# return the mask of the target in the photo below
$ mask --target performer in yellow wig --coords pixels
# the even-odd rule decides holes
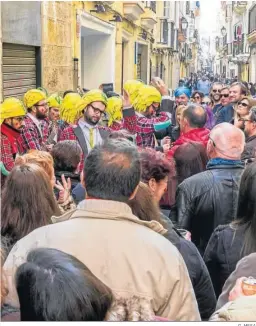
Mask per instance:
[[[20,135],[20,131],[24,124],[23,120],[26,113],[25,107],[21,101],[16,98],[7,98],[0,106],[0,113],[1,121],[0,119],[1,129],[1,160],[0,164],[1,170],[1,185],[3,185],[6,177],[14,166],[15,155],[19,152],[17,141],[17,139]]]
[[[62,120],[69,124],[75,124],[76,122],[79,118],[79,114],[77,110],[77,105],[82,102],[82,100],[81,96],[77,93],[68,93],[64,98],[60,106],[60,116],[61,120]]]
[[[136,141],[137,145],[143,147],[150,147],[154,148],[157,146],[157,142],[154,133],[159,130],[164,129],[170,126],[171,122],[169,118],[165,112],[159,112],[161,100],[161,94],[155,87],[146,85],[142,85],[139,89],[136,97],[133,103],[133,107],[136,113],[136,118],[133,117],[128,120],[128,125],[127,129],[131,132],[137,134]]]
[[[115,130],[119,130],[121,129],[123,125],[122,121],[123,117],[122,109],[123,103],[121,98],[119,97],[110,97],[112,98],[108,98],[107,106],[106,108],[106,112],[108,115],[109,120],[108,121],[108,125],[111,129]]]
[[[133,107],[134,103],[134,102],[138,94],[140,88],[144,85],[141,81],[135,80],[129,80],[125,82],[124,87],[123,87],[125,91],[126,91],[129,96],[130,102]]]

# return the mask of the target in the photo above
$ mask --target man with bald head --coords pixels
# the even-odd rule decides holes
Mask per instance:
[[[173,143],[171,148],[168,153],[168,158],[172,157],[179,146],[189,142],[197,142],[201,143],[206,147],[207,143],[209,139],[209,135],[210,131],[204,127],[207,120],[207,115],[205,109],[200,105],[191,104],[183,111],[180,122],[180,126],[181,136]]]
[[[207,154],[209,158],[206,171],[197,174],[183,181],[178,187],[176,195],[177,215],[177,223],[179,227],[189,230],[192,234],[192,240],[196,245],[201,253],[203,253],[207,245],[209,239],[214,229],[219,225],[227,224],[235,218],[240,179],[244,169],[244,165],[241,161],[241,155],[244,149],[245,143],[245,137],[242,131],[236,127],[228,123],[222,123],[213,128],[210,134],[207,146]]]

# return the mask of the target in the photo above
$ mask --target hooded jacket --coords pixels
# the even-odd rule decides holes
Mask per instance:
[[[53,224],[35,230],[18,242],[11,251],[4,265],[4,269],[8,284],[9,293],[5,301],[13,306],[18,306],[14,277],[17,267],[24,262],[29,251],[38,247],[48,247],[61,250],[76,257],[88,267],[92,272],[96,276],[112,290],[115,296],[126,298],[137,296],[150,300],[155,314],[175,321],[199,321],[200,318],[193,288],[184,261],[176,248],[166,239],[162,235],[168,231],[156,221],[144,222],[133,215],[130,207],[124,203],[114,201],[91,199],[87,199],[79,204],[79,208],[61,216],[52,218]]]
[[[173,156],[175,152],[179,146],[192,141],[201,143],[205,146],[207,145],[209,138],[210,130],[205,128],[195,128],[186,133],[182,133],[180,137],[173,143],[173,146],[168,153],[168,158],[174,157]]]

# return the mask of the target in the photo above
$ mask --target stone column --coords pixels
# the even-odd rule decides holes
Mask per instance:
[[[59,91],[62,92],[68,89],[73,89],[73,75],[74,63],[72,59],[72,6],[71,2],[55,1],[50,2],[42,2],[42,78],[42,84],[50,93]]]

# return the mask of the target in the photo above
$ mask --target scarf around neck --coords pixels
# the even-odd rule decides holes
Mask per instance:
[[[228,166],[239,166],[243,167],[244,165],[244,163],[240,160],[232,160],[221,158],[214,158],[210,160],[209,161],[207,165],[207,169],[217,166],[223,165]]]

